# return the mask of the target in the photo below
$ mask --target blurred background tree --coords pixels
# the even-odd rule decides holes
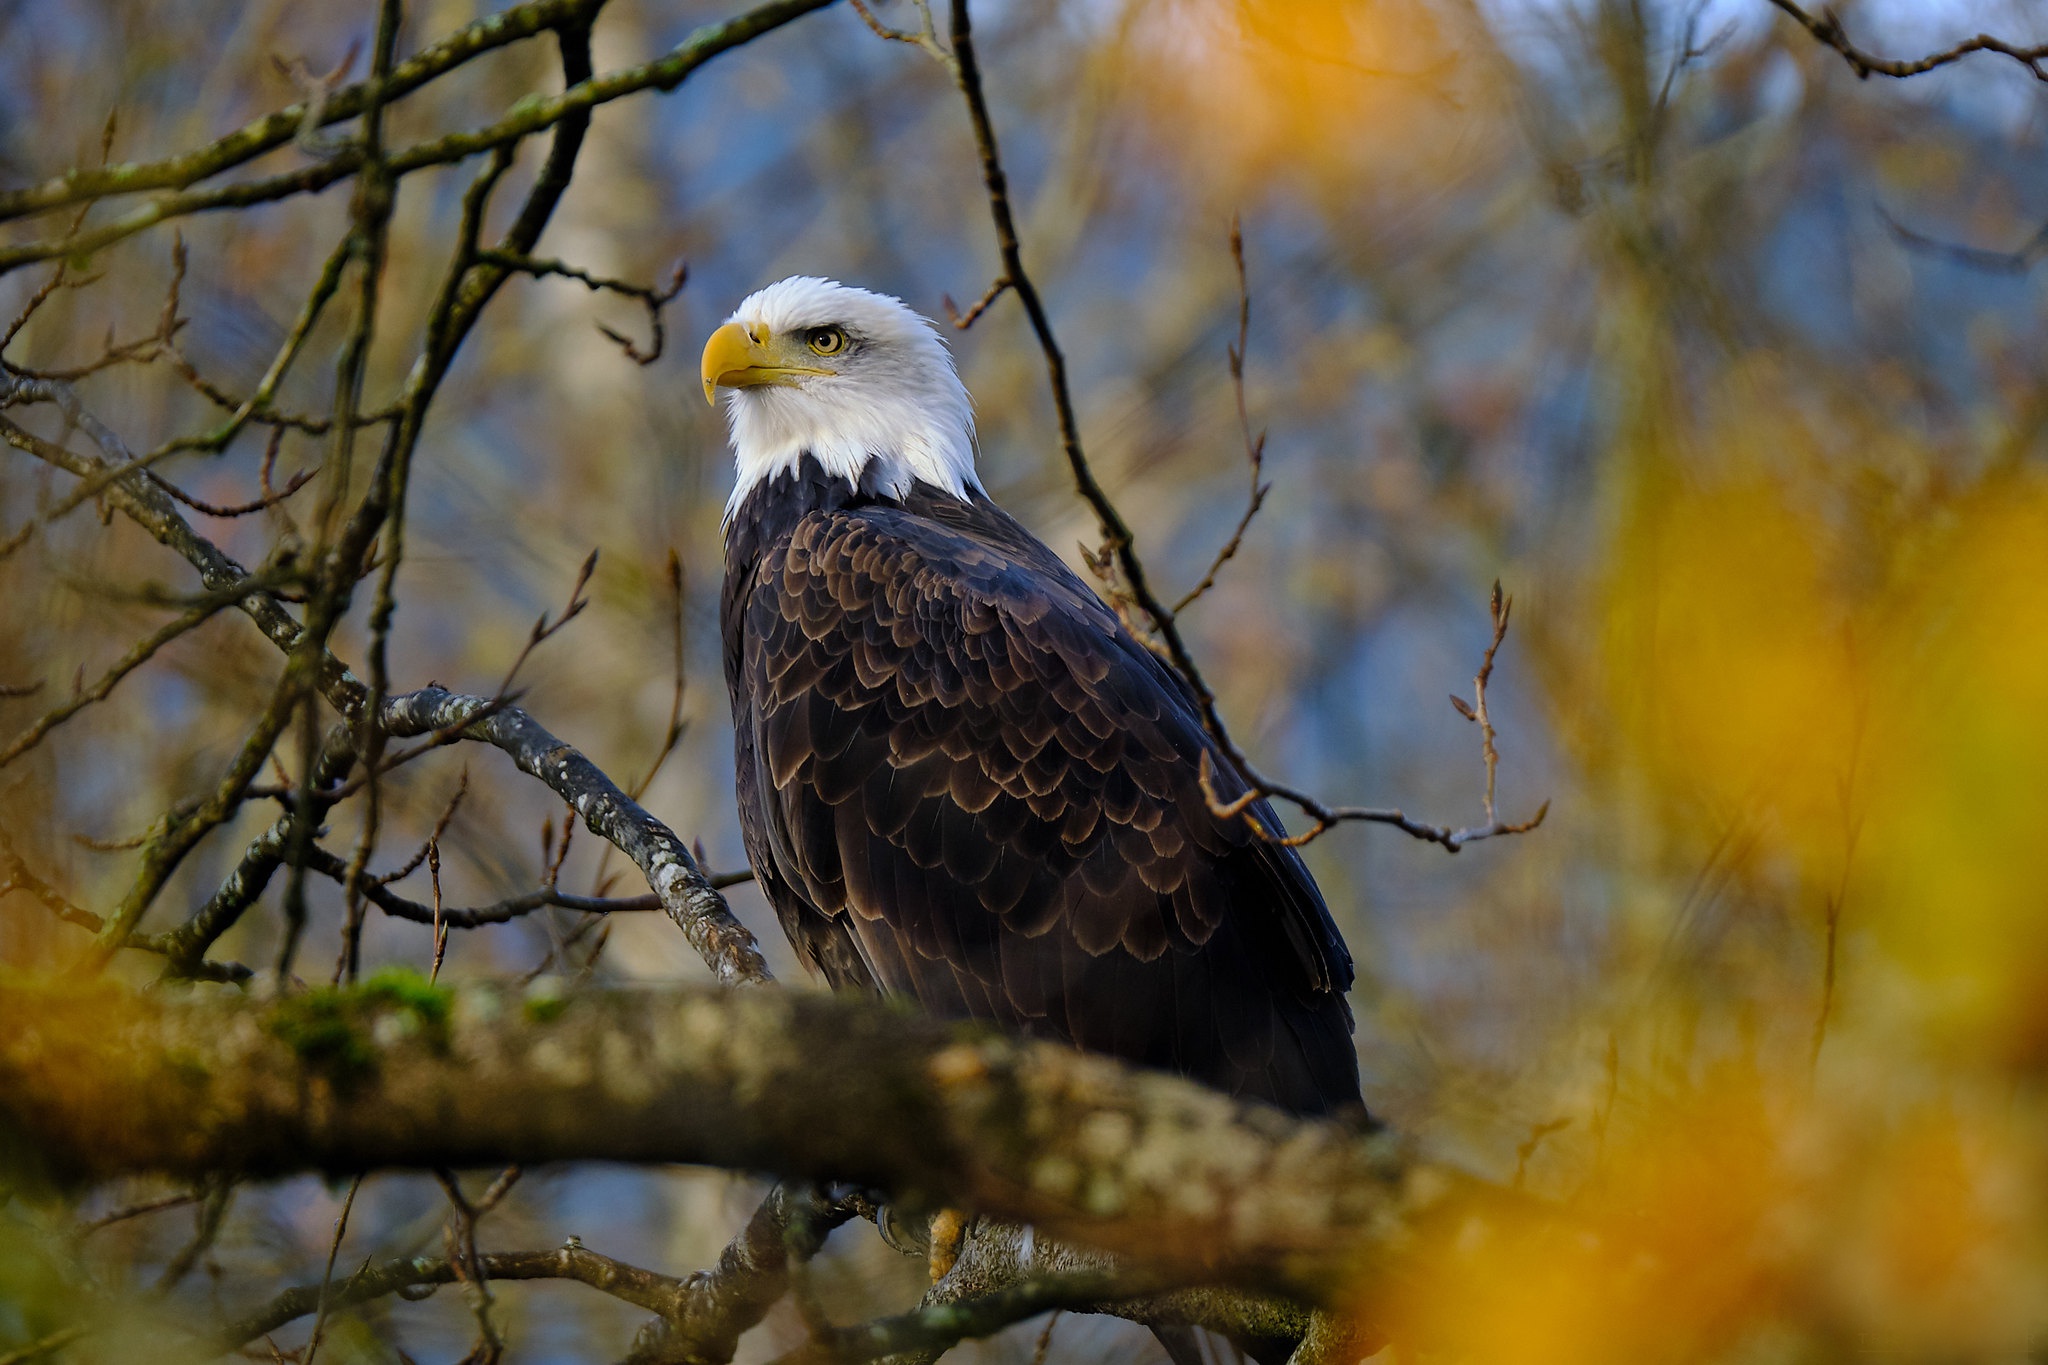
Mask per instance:
[[[1542,829],[1457,855],[1375,826],[1342,825],[1305,851],[1362,966],[1354,1004],[1368,1100],[1391,1124],[1480,1173],[1568,1202],[1591,1242],[1545,1227],[1434,1248],[1398,1297],[1361,1285],[1362,1304],[1403,1332],[1472,1359],[2019,1357],[2039,1350],[2048,1321],[2041,1063],[2048,1043],[2048,906],[2034,856],[2048,844],[2048,541],[2039,63],[1982,51],[1906,79],[1862,75],[1859,53],[1916,59],[1985,29],[2018,45],[2048,39],[2031,7],[1984,1],[1860,4],[1806,26],[1770,0],[1066,0],[985,5],[977,31],[1028,260],[1067,351],[1088,451],[1168,601],[1197,582],[1243,512],[1246,469],[1227,357],[1240,300],[1227,237],[1242,218],[1253,308],[1244,392],[1273,489],[1234,559],[1181,625],[1261,770],[1322,796],[1469,821],[1485,783],[1471,726],[1450,706],[1488,640],[1487,585],[1503,579],[1519,605],[1491,692],[1505,814],[1551,800]],[[520,704],[629,786],[661,752],[676,689],[669,556],[679,565],[685,728],[643,799],[720,869],[740,864],[714,625],[728,456],[690,368],[698,339],[753,287],[792,272],[827,274],[897,294],[934,317],[985,289],[996,261],[969,125],[945,68],[835,6],[720,56],[673,91],[603,103],[537,254],[656,292],[687,262],[659,358],[637,365],[599,326],[648,342],[648,308],[569,278],[512,276],[458,354],[418,436],[388,650],[395,691],[435,681],[487,697],[597,549],[585,610],[520,669]],[[375,6],[15,2],[0,6],[0,186],[32,187],[75,166],[161,160],[370,69]],[[119,362],[74,379],[85,404],[139,452],[223,420],[192,375],[236,398],[254,391],[333,249],[363,217],[347,183],[247,209],[163,225],[72,258],[3,353],[19,374]],[[18,859],[0,908],[0,961],[17,979],[59,973],[87,948],[21,875],[103,912],[131,891],[138,835],[215,786],[275,693],[278,656],[236,612],[220,611],[0,770],[0,827]],[[143,1183],[0,1208],[0,1360],[150,1358],[133,1339],[56,1338],[109,1292],[201,1318],[321,1275],[348,1184],[254,1184],[80,1233],[104,1214],[185,1191]],[[126,519],[58,509],[78,480],[17,451],[0,474],[0,732],[20,732],[189,604],[192,579]],[[559,887],[629,896],[615,852],[567,834],[557,800],[486,751],[455,750],[390,774],[372,874],[399,867],[464,790],[439,845],[451,905]],[[727,1173],[574,1167],[528,1173],[484,1225],[506,1247],[582,1235],[621,1258],[678,1272],[711,1262],[762,1190]],[[955,340],[994,496],[1075,563],[1100,537],[1059,456],[1041,358],[1021,310],[1006,298]],[[322,542],[320,507],[361,496],[384,428],[367,426],[338,493],[333,434],[252,422],[220,453],[173,453],[155,472],[217,508],[314,470],[304,489],[243,517],[189,516],[244,564]],[[550,910],[449,940],[443,978],[674,981],[704,968],[664,916]],[[398,179],[361,401],[372,415],[402,392],[482,156]],[[503,46],[389,105],[382,137],[394,149],[499,120],[562,88],[561,60],[543,40]],[[645,1314],[571,1284],[501,1293],[495,1312],[519,1360],[612,1359]],[[453,1292],[419,1304],[384,1298],[325,1324],[327,1359],[457,1358],[474,1326]],[[916,1298],[921,1271],[855,1226],[814,1263],[817,1300],[840,1320]],[[339,1265],[432,1240],[448,1207],[432,1178],[396,1173],[362,1184]],[[596,71],[639,67],[728,7],[613,0],[590,33]],[[210,897],[277,810],[249,801],[175,866],[144,929],[159,932]],[[352,271],[277,391],[275,409],[327,418],[361,309]],[[0,318],[22,313],[52,275],[17,249],[66,237],[74,207],[0,225]],[[323,982],[344,938],[343,890],[308,876],[300,973]],[[215,954],[267,967],[288,931],[283,876]],[[1158,1349],[1126,1323],[1064,1322],[1057,1355],[1131,1359]],[[432,930],[371,911],[361,963],[428,965]],[[399,60],[480,17],[473,4],[412,5],[395,33]],[[348,121],[225,178],[330,164]],[[754,1361],[802,1343],[803,1318],[786,1304],[740,1347]],[[756,895],[731,893],[786,982],[799,977]],[[332,633],[342,659],[370,652],[370,584]],[[491,236],[534,182],[543,135],[508,169]],[[361,844],[361,803],[336,808],[326,843],[345,859]],[[83,441],[46,405],[4,413],[47,440]],[[1031,1357],[1042,1322],[961,1351]],[[162,962],[128,952],[109,970],[146,983]],[[144,201],[117,198],[83,220],[89,232]],[[296,728],[277,747],[291,781],[302,772]],[[424,865],[391,889],[428,899]]]

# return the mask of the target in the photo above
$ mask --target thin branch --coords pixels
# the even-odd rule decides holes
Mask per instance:
[[[61,920],[97,932],[103,923],[101,917],[75,904],[28,866],[4,829],[0,829],[0,897],[15,891],[27,893],[45,906]]]
[[[432,902],[433,951],[429,975],[430,986],[436,983],[444,960],[448,941],[448,926],[445,920],[440,876],[441,864],[438,843],[429,842],[427,850]]]
[[[71,1325],[52,1332],[24,1346],[0,1356],[0,1365],[25,1365],[53,1354],[85,1335],[89,1328],[83,1325]]]
[[[1011,280],[1006,276],[999,276],[977,302],[969,308],[964,315],[959,313],[950,294],[942,295],[942,303],[949,322],[957,329],[963,331],[968,330],[991,305],[1008,289],[1012,287]]]
[[[213,1245],[217,1238],[234,1190],[233,1178],[216,1174],[205,1179],[205,1187],[192,1238],[169,1260],[151,1292],[160,1297],[175,1288]]]
[[[1977,247],[1928,236],[1905,226],[1881,207],[1878,214],[1895,238],[1910,249],[1942,257],[1965,267],[1999,275],[2024,275],[2048,255],[2048,224],[2039,229],[2015,250],[2005,251]]]
[[[589,830],[620,848],[638,864],[666,910],[721,981],[731,984],[764,984],[774,979],[751,933],[734,917],[716,886],[691,856],[683,841],[618,787],[590,761],[517,708],[494,709],[491,699],[461,695],[430,687],[390,700],[380,721],[394,737],[450,730],[465,739],[488,742],[510,754],[521,769],[543,781],[571,804]]]
[[[431,851],[445,834],[468,792],[469,771],[466,764],[461,770],[457,785],[436,820],[431,832],[412,857],[397,869],[378,875],[371,879],[377,885],[389,885],[408,876],[426,861]]]
[[[360,884],[364,899],[391,917],[447,929],[470,929],[517,919],[550,906],[594,914],[639,913],[665,909],[658,895],[610,898],[577,896],[547,885],[517,896],[477,907],[439,909],[414,901],[389,890],[382,882],[371,879]],[[341,884],[346,875],[347,861],[316,844],[306,851],[307,869]]]
[[[1474,702],[1469,704],[1454,694],[1450,698],[1452,706],[1467,720],[1480,726],[1485,773],[1484,810],[1489,825],[1497,823],[1495,797],[1498,760],[1495,731],[1488,708],[1487,687],[1498,651],[1506,636],[1513,600],[1504,596],[1500,583],[1495,581],[1488,601],[1493,632],[1474,680]]]
[[[688,280],[687,262],[678,261],[665,285],[656,288],[598,276],[558,260],[538,258],[495,249],[478,252],[480,261],[539,278],[554,275],[578,281],[594,292],[611,292],[640,301],[648,315],[651,339],[648,351],[643,352],[628,338],[601,323],[597,329],[618,346],[628,358],[645,367],[662,357],[665,346],[664,310],[681,292]]]
[[[1816,40],[1839,53],[1861,80],[1874,75],[1906,79],[1959,61],[1973,53],[1986,52],[2004,56],[2020,64],[2036,79],[2048,82],[2048,45],[2020,46],[1981,32],[1950,47],[1913,60],[1882,59],[1855,44],[1849,37],[1841,19],[1831,9],[1823,7],[1818,15],[1809,12],[1793,0],[1771,0],[1772,4],[1796,22]]]
[[[90,170],[75,169],[31,187],[0,192],[0,222],[108,196],[187,186],[242,164],[301,136],[308,122],[309,106],[302,102],[261,117],[202,148],[154,163],[127,163]],[[530,0],[477,21],[427,47],[393,69],[383,91],[385,100],[395,101],[448,72],[489,51],[592,16],[604,0]],[[329,93],[318,120],[322,126],[359,117],[366,106],[369,82],[365,81]]]
[[[151,472],[150,479],[181,503],[205,515],[223,519],[239,518],[277,506],[302,488],[320,472],[318,465],[296,472],[281,489],[267,489],[256,499],[237,504],[216,504],[204,502]]]
[[[1169,609],[1176,618],[1212,587],[1224,566],[1238,553],[1247,530],[1262,507],[1272,485],[1262,481],[1266,433],[1262,430],[1255,435],[1251,428],[1245,391],[1244,370],[1248,344],[1250,297],[1240,221],[1233,215],[1229,241],[1239,289],[1237,342],[1228,348],[1229,369],[1249,471],[1249,484],[1246,507],[1228,540],[1219,550],[1202,579]]]
[[[261,770],[296,705],[300,668],[290,659],[270,702],[259,716],[211,793],[189,810],[173,814],[143,848],[139,867],[130,889],[100,929],[89,952],[80,960],[79,971],[96,972],[125,944],[173,871],[208,832],[229,819],[241,805],[244,790]]]
[[[110,332],[101,354],[90,361],[73,367],[43,368],[9,364],[5,367],[12,373],[26,377],[73,383],[122,364],[152,362],[175,347],[177,334],[186,323],[179,316],[181,291],[188,264],[187,252],[181,234],[174,234],[172,254],[173,266],[165,298],[156,327],[147,335],[125,343],[115,342]],[[47,297],[46,286],[31,300],[18,321],[25,322],[37,304]],[[78,281],[71,286],[77,288],[90,281]]]
[[[160,650],[252,593],[264,591],[268,584],[251,577],[225,593],[208,594],[206,599],[136,643],[90,686],[76,692],[64,702],[38,718],[0,748],[0,770],[40,744],[52,732],[86,708],[108,698],[123,679],[154,657]]]
[[[336,1219],[316,1304],[314,1325],[307,1345],[300,1359],[300,1365],[312,1365],[321,1344],[329,1311],[334,1269],[340,1246],[344,1237],[352,1208],[364,1177],[358,1174],[352,1178],[345,1200]]]
[[[1122,591],[1148,616],[1166,658],[1187,683],[1206,730],[1227,761],[1229,769],[1220,773],[1207,751],[1201,756],[1200,785],[1217,818],[1243,816],[1259,838],[1293,847],[1305,844],[1339,823],[1354,821],[1386,824],[1455,853],[1471,841],[1535,829],[1545,812],[1515,826],[1491,820],[1484,826],[1458,829],[1416,821],[1395,808],[1327,805],[1306,792],[1261,776],[1228,732],[1215,693],[1202,674],[1178,628],[1174,613],[1153,591],[1129,527],[1094,474],[1083,450],[1063,356],[1038,292],[1025,269],[973,40],[968,0],[951,0],[953,71],[969,111],[1004,273],[1025,309],[1044,356],[1061,439],[1077,491],[1095,512],[1103,538],[1102,554],[1113,561],[1123,580]],[[1265,801],[1274,797],[1297,805],[1313,822],[1307,830],[1291,836],[1283,834]]]
[[[484,1254],[477,1260],[484,1276],[497,1281],[560,1279],[580,1282],[634,1305],[653,1309],[666,1302],[684,1282],[595,1253],[574,1239],[557,1250]],[[384,1261],[355,1276],[331,1296],[330,1311],[345,1309],[418,1286],[437,1286],[460,1282],[458,1265],[446,1258],[415,1256]],[[319,1286],[307,1285],[285,1290],[264,1307],[222,1328],[210,1344],[217,1353],[227,1353],[317,1309]]]
[[[904,43],[921,48],[957,74],[956,58],[939,39],[929,0],[910,0],[919,17],[919,28],[915,31],[895,29],[883,23],[872,11],[867,0],[849,0],[854,10],[871,31],[885,40]]]
[[[661,743],[645,774],[627,790],[635,800],[641,799],[676,748],[687,727],[682,715],[688,685],[685,619],[686,596],[683,564],[678,553],[672,546],[669,551],[666,569],[671,605],[671,635],[673,680],[671,704]]]
[[[161,1197],[122,1207],[83,1223],[77,1230],[77,1235],[82,1238],[111,1225],[157,1212],[189,1205],[205,1197],[204,1191],[194,1190]]]
[[[383,522],[390,521],[391,537],[372,614],[368,663],[371,717],[389,690],[384,658],[391,611],[389,588],[397,571],[403,523],[404,482],[394,468],[403,462],[401,425],[380,457],[371,490],[344,528],[340,511],[350,491],[353,455],[369,348],[375,334],[397,186],[386,162],[383,115],[402,11],[400,0],[381,0],[360,140],[365,159],[351,205],[351,250],[359,265],[356,312],[337,359],[333,432],[324,467],[326,490],[316,516],[318,536],[314,557],[326,580],[309,602],[306,620],[308,640],[301,650],[322,649],[359,576],[357,567]],[[358,970],[362,916],[360,885],[381,829],[381,791],[376,778],[384,738],[371,724],[360,741],[369,781],[360,833],[342,888],[344,904],[342,944],[334,971],[335,980],[354,979]],[[310,749],[303,754],[309,773],[315,756]],[[302,888],[295,867],[291,891]],[[300,843],[311,836],[302,829]]]
[[[464,1291],[479,1330],[479,1342],[466,1359],[482,1365],[493,1365],[503,1355],[504,1341],[490,1315],[494,1300],[490,1292],[487,1266],[477,1247],[477,1226],[482,1212],[467,1200],[454,1173],[442,1167],[433,1172],[453,1209],[444,1232],[446,1257]]]
[[[450,133],[392,153],[387,159],[389,174],[396,179],[430,167],[454,163],[588,115],[592,108],[649,89],[671,91],[708,60],[825,5],[833,0],[773,0],[749,12],[701,27],[660,58],[637,66],[584,79],[554,97],[524,99],[501,121],[472,131]],[[88,256],[111,244],[159,224],[192,214],[237,209],[316,192],[362,171],[368,159],[363,144],[353,139],[325,160],[284,173],[214,189],[175,192],[139,206],[73,238],[49,239],[0,248],[0,275],[38,261],[65,256]],[[0,216],[4,216],[7,201],[0,197]],[[572,26],[565,22],[555,27],[564,32]]]
[[[506,673],[495,694],[499,697],[510,697],[517,676],[535,649],[565,627],[587,608],[590,600],[582,595],[594,574],[600,551],[594,547],[580,565],[567,602],[561,614],[553,619],[545,611],[539,616],[530,630],[528,638]]]

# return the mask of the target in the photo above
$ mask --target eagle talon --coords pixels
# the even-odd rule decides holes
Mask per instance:
[[[887,1246],[900,1254],[908,1256],[927,1256],[929,1244],[919,1245],[905,1239],[893,1205],[877,1201],[874,1207],[874,1221],[878,1234]]]

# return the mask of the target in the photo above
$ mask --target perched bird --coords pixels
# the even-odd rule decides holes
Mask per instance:
[[[701,366],[707,400],[724,388],[738,478],[726,510],[721,629],[735,731],[739,807],[749,860],[797,954],[834,986],[908,997],[936,1016],[975,1018],[1171,1072],[1305,1115],[1363,1111],[1348,1006],[1354,964],[1307,869],[1293,850],[1262,837],[1243,815],[1215,815],[1199,784],[1204,754],[1225,801],[1246,789],[1242,775],[1206,733],[1190,690],[1058,557],[989,499],[976,475],[973,407],[935,326],[896,299],[821,279],[797,276],[753,293],[708,340]],[[1269,831],[1281,825],[1264,800],[1248,810]]]

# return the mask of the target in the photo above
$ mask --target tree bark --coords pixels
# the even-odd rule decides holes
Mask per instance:
[[[550,996],[481,985],[435,989],[416,976],[385,973],[349,990],[319,990],[267,1003],[210,989],[179,999],[100,987],[0,989],[0,1160],[19,1174],[72,1183],[130,1173],[255,1176],[576,1160],[693,1163],[876,1185],[908,1207],[963,1207],[1117,1253],[1178,1282],[1232,1281],[1327,1304],[1415,1236],[1418,1220],[1476,1182],[1413,1158],[1393,1135],[1292,1118],[1177,1079],[1069,1050],[915,1016],[872,1002],[805,993],[682,988]]]

